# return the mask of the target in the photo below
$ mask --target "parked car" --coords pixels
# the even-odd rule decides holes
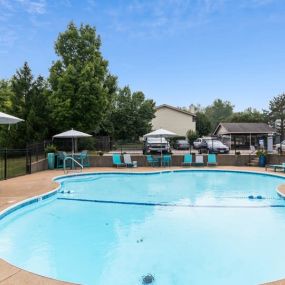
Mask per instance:
[[[190,147],[190,145],[188,141],[186,140],[176,140],[173,146],[174,149],[181,150],[188,150]]]
[[[285,140],[280,143],[275,145],[275,148],[278,152],[282,152],[280,151],[284,152],[285,150]]]
[[[199,138],[194,141],[193,144],[194,149],[200,150],[201,149],[207,149],[207,142],[208,140],[212,140],[212,137],[201,137],[203,138]]]
[[[229,147],[223,144],[221,141],[217,140],[207,140],[207,148],[209,153],[229,153]]]
[[[163,137],[161,138],[157,137],[149,137],[144,140],[143,150],[143,154],[158,153],[170,153],[171,151],[170,145],[168,141]]]
[[[200,149],[201,145],[202,145],[203,139],[201,138],[196,139],[193,143],[194,150],[195,149]]]

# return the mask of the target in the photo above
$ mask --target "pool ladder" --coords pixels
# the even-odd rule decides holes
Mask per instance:
[[[80,168],[80,172],[82,172],[83,168],[83,165],[81,164],[76,160],[72,157],[71,156],[67,156],[67,158],[66,156],[63,162],[63,167],[65,175],[67,172],[68,174],[68,170],[66,166],[66,162],[69,160],[71,160],[71,169],[74,170],[72,169],[76,170],[76,166],[77,164]]]

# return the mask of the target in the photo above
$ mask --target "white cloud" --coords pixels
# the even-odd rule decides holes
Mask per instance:
[[[215,21],[216,17],[220,14],[226,13],[234,9],[261,9],[279,0],[192,0],[132,0],[119,2],[118,6],[112,6],[105,12],[110,20],[110,28],[118,32],[123,33],[133,37],[157,37],[174,34],[204,25],[207,25]]]
[[[32,24],[28,27],[30,35],[35,34],[36,30],[41,23],[42,18],[41,16],[46,13],[47,5],[45,0],[0,0],[0,49],[2,52],[7,50],[16,44],[22,37],[22,31],[24,26],[23,21]]]
[[[31,14],[45,14],[47,7],[47,5],[46,0],[0,0],[0,15],[7,11],[16,13],[17,12],[23,10],[28,13]]]
[[[275,2],[277,0],[243,0],[241,3],[241,7],[244,8],[261,8],[265,6],[269,5]]]
[[[13,28],[3,27],[1,28],[0,29],[0,47],[4,47],[7,48],[12,47],[17,39],[17,36],[15,30]]]
[[[33,1],[29,0],[17,0],[22,6],[25,11],[31,14],[45,14],[46,10],[46,1],[44,0],[37,0]]]
[[[159,37],[166,34],[173,34],[180,31],[184,31],[190,28],[208,23],[212,15],[213,14],[218,12],[223,8],[225,0],[161,0],[145,1],[133,0],[126,4],[110,8],[107,12],[111,22],[111,28],[119,32],[124,32],[135,37]]]

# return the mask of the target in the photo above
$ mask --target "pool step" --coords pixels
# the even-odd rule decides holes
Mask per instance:
[[[247,165],[250,166],[258,166],[259,165],[259,161],[258,157],[252,157]]]

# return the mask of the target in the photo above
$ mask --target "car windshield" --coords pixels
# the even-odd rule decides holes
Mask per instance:
[[[158,144],[163,143],[167,143],[167,140],[163,137],[159,138],[153,137],[148,137],[147,140],[148,143],[156,143]]]
[[[224,146],[222,147],[226,146],[220,141],[216,140],[206,140],[206,141],[208,145],[219,146],[219,147]]]
[[[185,140],[178,140],[177,143],[182,144],[187,144],[189,143]]]
[[[214,141],[214,145],[217,146],[224,147],[225,146],[222,142],[218,141]]]

